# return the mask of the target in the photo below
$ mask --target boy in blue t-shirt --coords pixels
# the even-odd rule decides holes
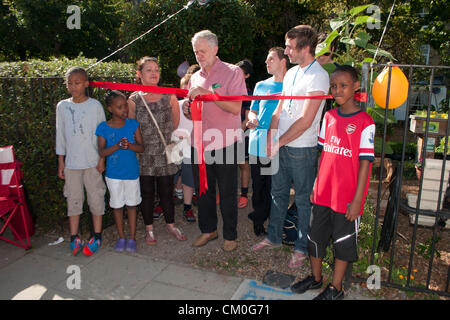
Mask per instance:
[[[112,119],[106,122],[100,123],[96,131],[98,138],[98,146],[100,157],[106,157],[106,171],[105,178],[110,194],[110,205],[114,212],[114,216],[119,237],[115,247],[116,252],[126,250],[130,252],[135,252],[137,247],[135,238],[136,228],[136,207],[141,201],[139,178],[139,165],[136,152],[140,153],[144,151],[143,139],[138,122],[134,119],[128,119],[128,106],[126,97],[119,91],[114,90],[106,92],[105,100],[108,111],[112,113]],[[130,238],[126,240],[123,228],[123,208],[126,204],[127,208],[128,218],[130,230]]]

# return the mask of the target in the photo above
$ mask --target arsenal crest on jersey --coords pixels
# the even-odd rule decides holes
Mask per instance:
[[[356,128],[356,125],[354,124],[348,124],[346,128],[347,135],[348,134],[353,134],[351,133],[355,132]]]

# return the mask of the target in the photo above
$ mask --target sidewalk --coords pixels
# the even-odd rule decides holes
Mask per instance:
[[[289,289],[285,290],[267,286],[256,280],[224,275],[177,263],[134,253],[117,253],[111,248],[102,247],[94,256],[86,257],[81,253],[75,257],[70,254],[67,240],[55,246],[48,246],[48,239],[32,237],[33,248],[28,251],[1,241],[0,246],[0,300],[18,299],[49,300],[71,299],[78,300],[94,299],[99,300],[261,300],[267,299],[298,300],[310,300],[321,291],[315,290],[301,295],[292,293]],[[360,300],[369,298],[351,291],[344,299],[349,300]]]

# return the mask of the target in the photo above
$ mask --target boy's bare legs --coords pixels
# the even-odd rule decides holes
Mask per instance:
[[[75,215],[77,216],[69,216],[69,227],[71,236],[74,236],[78,234],[79,227],[80,215]]]
[[[183,194],[184,200],[184,204],[192,204],[192,200],[193,196],[194,188],[190,187],[186,185],[182,184]]]
[[[322,260],[323,259],[310,256],[310,258],[312,273],[315,279],[314,280],[318,282],[321,281],[322,277]]]
[[[179,190],[182,189],[181,174],[179,177],[178,175],[177,181],[175,187],[175,189]]]
[[[124,239],[125,239],[125,237],[123,227],[123,208],[119,208],[121,209],[113,209],[114,217],[115,222],[116,226],[119,236],[119,238]]]
[[[130,233],[129,238],[133,240],[135,240],[136,232],[136,225],[137,215],[136,206],[127,206],[128,223],[129,225]]]
[[[102,231],[102,227],[103,215],[92,215],[93,225],[95,234],[96,233],[101,233]]]
[[[332,282],[332,285],[339,291],[341,290],[342,282],[346,272],[348,264],[348,262],[343,260],[335,259],[335,263]],[[322,259],[313,257],[311,255],[311,264],[312,272],[315,281],[319,282],[322,277],[322,268],[321,270],[322,263]]]
[[[342,282],[346,272],[348,264],[348,262],[343,260],[335,259],[334,273],[333,274],[332,284],[336,289],[340,291],[341,290]]]

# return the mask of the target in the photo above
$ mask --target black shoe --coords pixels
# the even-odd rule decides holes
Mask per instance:
[[[291,290],[295,293],[299,293],[299,294],[303,293],[308,290],[313,289],[317,289],[321,287],[323,283],[321,278],[320,282],[315,281],[315,277],[311,275],[306,278],[296,283],[291,286]]]
[[[254,227],[253,227],[255,235],[258,236],[262,236],[267,234],[265,229],[264,226],[265,225],[259,224],[254,224]]]
[[[342,300],[344,297],[344,292],[342,289],[339,291],[331,284],[329,284],[325,290],[321,292],[318,296],[317,296],[312,300]]]

